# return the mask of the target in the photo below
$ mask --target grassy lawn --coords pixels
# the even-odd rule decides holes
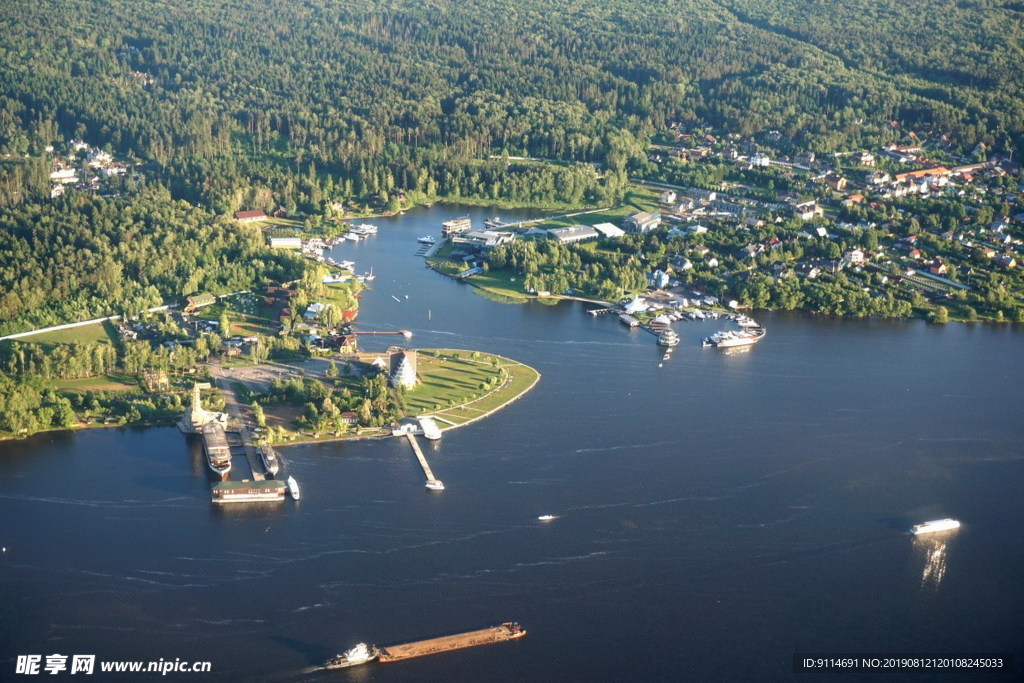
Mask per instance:
[[[622,222],[625,217],[639,211],[653,212],[659,210],[659,197],[662,190],[656,188],[631,185],[622,203],[614,208],[599,212],[548,221],[531,226],[545,229],[578,225],[593,225],[601,223],[611,223],[622,228]]]
[[[139,390],[139,385],[131,377],[124,375],[101,375],[96,377],[77,379],[68,379],[54,380],[54,386],[58,391],[82,394],[91,391],[118,391]]]
[[[539,374],[534,369],[507,358],[480,352],[476,358],[472,358],[474,351],[439,349],[437,350],[420,350],[418,364],[419,385],[405,395],[406,412],[410,415],[432,413],[457,424],[461,424],[503,406],[519,397],[537,381]],[[492,377],[497,381],[494,385],[486,384]],[[505,381],[500,380],[501,370],[505,371]]]
[[[79,343],[85,343],[101,341],[114,341],[117,336],[113,326],[108,322],[103,322],[90,325],[55,331],[42,333],[25,337],[19,338],[18,341],[33,343],[54,344]]]
[[[466,280],[469,284],[481,289],[481,293],[485,292],[494,296],[488,296],[502,302],[515,303],[521,303],[529,301],[531,297],[526,294],[523,288],[523,277],[504,270],[490,272],[474,276]]]

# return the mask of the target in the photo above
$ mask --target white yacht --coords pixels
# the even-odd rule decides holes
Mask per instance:
[[[301,495],[298,483],[293,476],[289,476],[286,481],[289,493],[294,500],[299,500]]]
[[[912,527],[911,532],[915,535],[958,529],[961,525],[959,521],[951,518],[944,518],[946,519],[934,520],[925,522]]]
[[[669,327],[659,335],[657,341],[658,345],[669,347],[673,347],[679,344],[680,339],[677,333]]]

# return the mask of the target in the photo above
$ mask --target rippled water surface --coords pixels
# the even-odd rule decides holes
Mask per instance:
[[[321,676],[321,680],[772,680],[791,677],[794,652],[1014,652],[1024,668],[1024,541],[1021,387],[1024,336],[1011,326],[928,326],[918,322],[839,321],[792,315],[762,315],[769,334],[755,349],[729,354],[698,346],[718,322],[679,323],[682,342],[667,362],[649,333],[624,329],[613,317],[592,318],[578,305],[499,305],[423,267],[415,242],[458,210],[438,207],[378,223],[378,237],[337,247],[334,254],[378,275],[363,301],[360,330],[411,329],[417,346],[483,349],[525,361],[544,375],[532,393],[493,417],[423,447],[446,492],[431,494],[407,443],[397,440],[282,448],[287,468],[303,485],[303,500],[276,507],[213,509],[202,454],[173,427],[46,435],[0,446],[0,600],[0,678],[10,678],[16,654],[95,653],[99,658],[212,660],[215,679],[283,679],[363,640],[386,645],[519,619],[530,633],[519,641]],[[912,523],[944,516],[959,517],[964,527],[939,539],[914,539],[905,532]],[[365,342],[382,349],[391,337]]]

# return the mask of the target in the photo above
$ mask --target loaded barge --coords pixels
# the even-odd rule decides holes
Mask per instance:
[[[453,635],[379,648],[378,662],[392,662],[465,648],[505,641],[525,636],[527,631],[517,622],[505,622],[499,626]]]
[[[334,669],[348,667],[373,661],[392,662],[515,639],[526,635],[526,630],[517,622],[505,622],[498,626],[484,629],[430,639],[395,645],[380,647],[361,643],[345,653],[327,660],[321,669]]]

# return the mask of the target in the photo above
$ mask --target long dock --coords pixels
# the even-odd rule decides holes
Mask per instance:
[[[437,489],[443,489],[443,483],[435,478],[414,434],[410,433],[405,433],[414,451],[427,479],[426,484],[428,488]]]
[[[378,660],[383,663],[396,661],[435,654],[465,648],[505,641],[521,637],[526,635],[526,631],[517,622],[507,622],[497,626],[480,630],[408,643],[379,648],[379,655]]]

